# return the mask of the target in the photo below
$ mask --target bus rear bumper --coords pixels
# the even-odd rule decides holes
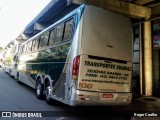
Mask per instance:
[[[124,105],[130,105],[132,98],[132,94],[130,93],[110,93],[92,92],[84,91],[76,90],[76,93],[72,96],[70,102],[69,100],[69,105],[74,106],[107,106]]]

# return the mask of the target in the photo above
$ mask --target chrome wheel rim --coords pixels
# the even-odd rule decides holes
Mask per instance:
[[[46,91],[46,99],[49,99],[51,95],[51,87],[49,86],[47,86]]]
[[[37,89],[37,95],[40,95],[41,87],[41,86],[38,82]]]

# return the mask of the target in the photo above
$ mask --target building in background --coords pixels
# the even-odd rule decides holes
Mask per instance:
[[[153,47],[153,95],[159,97],[160,97],[160,92],[156,92],[159,91],[160,91],[160,19],[156,19],[158,20],[154,20],[152,23],[152,31]]]

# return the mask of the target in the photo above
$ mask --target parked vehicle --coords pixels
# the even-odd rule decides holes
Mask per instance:
[[[132,25],[130,19],[123,15],[104,10],[104,9],[92,6],[82,5],[55,23],[22,44],[22,48],[19,53],[18,66],[18,72],[17,77],[19,82],[22,82],[37,90],[36,91],[37,98],[43,98],[44,95],[48,103],[53,99],[64,103],[72,106],[83,105],[129,105],[132,99],[131,86],[133,46],[132,35]]]

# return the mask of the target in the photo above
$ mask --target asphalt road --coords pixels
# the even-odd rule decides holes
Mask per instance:
[[[120,110],[118,109],[122,109],[122,107],[104,107],[100,106],[96,107],[73,107],[62,104],[57,104],[49,105],[44,101],[46,100],[39,100],[36,98],[34,89],[30,88],[30,87],[23,84],[18,84],[17,80],[16,80],[12,78],[1,69],[0,70],[0,114],[2,114],[2,112],[13,112],[11,113],[16,112],[21,114],[28,114],[28,112],[36,112],[34,113],[40,112],[44,117],[44,115],[49,117],[41,118],[29,118],[29,119],[34,120],[83,120],[90,120],[94,119],[99,120],[124,120],[128,120],[130,119],[126,115],[122,115],[126,112],[115,112]],[[23,119],[20,117],[17,118],[15,113],[15,118],[0,118],[0,120],[16,120],[21,119],[19,120]],[[22,118],[24,119],[28,120],[28,118]]]

